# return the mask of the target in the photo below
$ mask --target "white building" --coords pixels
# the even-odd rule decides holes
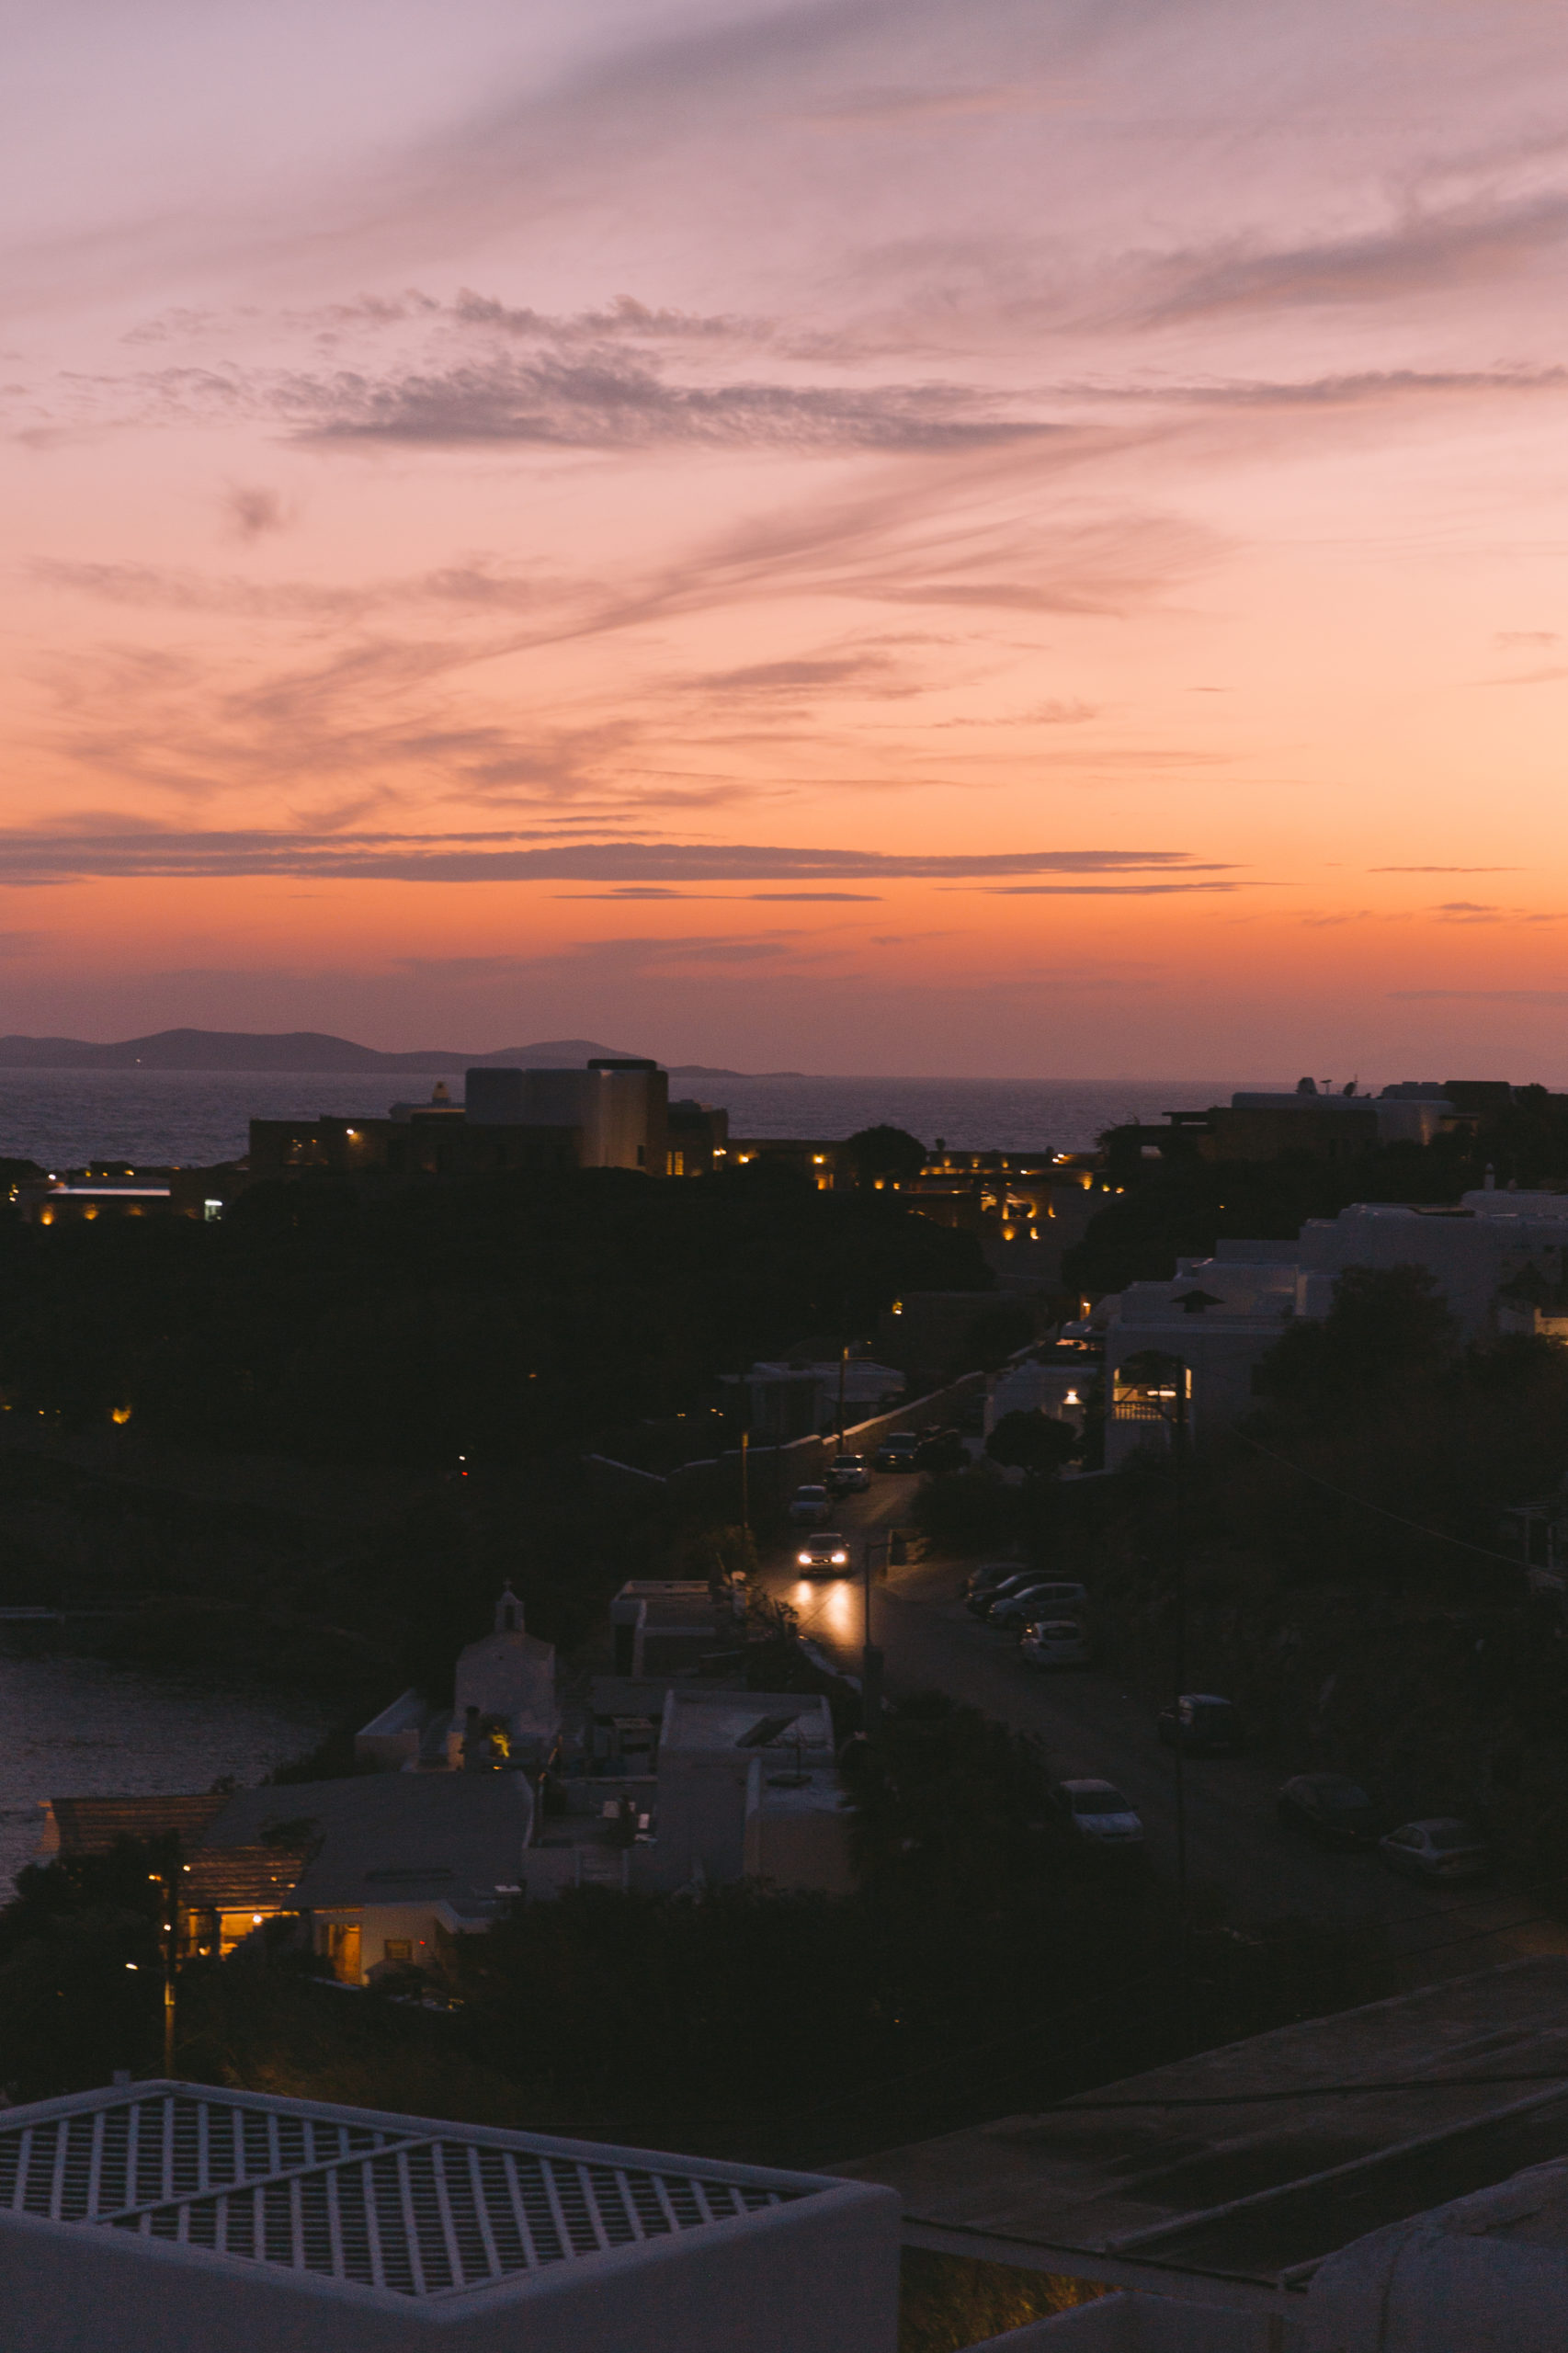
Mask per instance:
[[[1042,1413],[1082,1430],[1089,1385],[1098,1379],[1101,1368],[1096,1355],[1086,1351],[1079,1356],[1070,1352],[1009,1365],[988,1379],[984,1413],[984,1434],[988,1438],[999,1421],[1014,1412]]]
[[[897,2333],[898,2199],[873,2185],[159,2081],[35,2104],[0,2116],[0,2301],[6,2346],[40,2353],[894,2353]]]
[[[207,1796],[57,1799],[46,1804],[38,1859],[108,1851],[118,1838],[150,1838],[178,1832],[184,1867],[178,1879],[181,1951],[224,1953],[268,1920],[295,1918],[343,1983],[363,1986],[387,1963],[433,1967],[445,1939],[487,1930],[520,1887],[536,1823],[530,1779],[518,1771],[453,1775],[366,1775]]]
[[[497,1602],[493,1631],[462,1649],[454,1670],[454,1708],[438,1710],[415,1687],[404,1691],[356,1735],[356,1757],[382,1770],[457,1770],[483,1755],[484,1761],[538,1762],[549,1752],[560,1726],[554,1646],[527,1633],[522,1605],[507,1582]]]
[[[1164,1442],[1175,1408],[1175,1372],[1142,1359],[1163,1357],[1185,1365],[1190,1426],[1196,1438],[1233,1421],[1248,1409],[1256,1367],[1294,1318],[1321,1319],[1330,1311],[1335,1281],[1349,1268],[1418,1266],[1428,1271],[1466,1339],[1488,1339],[1521,1328],[1551,1331],[1551,1317],[1527,1317],[1513,1293],[1532,1276],[1551,1300],[1568,1285],[1568,1195],[1485,1189],[1468,1193],[1454,1207],[1354,1203],[1332,1220],[1309,1220],[1294,1242],[1221,1241],[1211,1258],[1180,1260],[1170,1281],[1136,1283],[1099,1303],[1082,1330],[1103,1330],[1107,1354],[1107,1466],[1115,1469],[1142,1444]]]
[[[850,1849],[851,1821],[838,1780],[831,1711],[825,1697],[671,1688],[665,1699],[658,1750],[657,1842],[665,1871],[683,1882],[700,1877],[713,1883],[756,1876],[782,1885],[848,1893],[854,1885]]]

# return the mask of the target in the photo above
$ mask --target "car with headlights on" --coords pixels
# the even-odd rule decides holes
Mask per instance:
[[[852,1574],[851,1556],[847,1540],[838,1531],[823,1529],[815,1532],[801,1542],[796,1553],[796,1563],[802,1574],[808,1576],[841,1576]]]
[[[1086,1847],[1098,1848],[1142,1847],[1145,1834],[1142,1819],[1123,1793],[1114,1785],[1098,1778],[1064,1780],[1059,1787],[1059,1802],[1068,1830]]]
[[[843,1452],[834,1458],[826,1473],[826,1483],[830,1492],[836,1495],[867,1491],[870,1483],[870,1471],[864,1455],[853,1452]]]
[[[1473,1825],[1454,1817],[1419,1819],[1390,1832],[1379,1841],[1379,1852],[1385,1865],[1404,1876],[1429,1881],[1483,1878],[1493,1869],[1490,1850]]]
[[[1092,1663],[1091,1643],[1083,1628],[1075,1620],[1048,1619],[1032,1622],[1026,1627],[1020,1646],[1021,1655],[1031,1665],[1041,1669],[1086,1666]]]
[[[1323,1844],[1346,1847],[1370,1847],[1378,1839],[1377,1811],[1368,1792],[1346,1776],[1331,1773],[1310,1773],[1293,1778],[1281,1787],[1276,1804],[1280,1825],[1301,1833]]]

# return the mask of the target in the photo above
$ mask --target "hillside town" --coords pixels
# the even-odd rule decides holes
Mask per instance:
[[[253,1125],[248,1155],[216,1168],[10,1165],[1,1628],[12,1654],[312,1690],[329,1726],[318,1749],[257,1784],[39,1791],[34,1851],[0,1924],[0,2219],[45,2347],[83,2296],[147,2294],[138,2268],[74,2252],[97,2218],[166,2253],[159,2291],[195,2313],[227,2268],[264,2343],[324,2284],[379,2347],[437,2284],[479,2331],[563,2326],[614,2343],[618,2296],[674,2343],[885,2347],[923,2293],[966,2312],[953,2343],[1343,2347],[1431,2343],[1436,2310],[1501,2313],[1520,2347],[1553,2343],[1565,2270],[1568,1744],[1562,1730],[1568,1464],[1568,1097],[1491,1081],[1257,1093],[1109,1131],[1096,1149],[958,1150],[884,1127],[837,1139],[733,1137],[722,1108],[669,1100],[656,1063],[471,1072],[466,1097]],[[635,2271],[653,2226],[695,2271],[668,2304]],[[801,2308],[798,2268],[838,2261],[858,2283],[842,2312]],[[787,2286],[767,2287],[756,2218],[800,2210]],[[323,2220],[260,2223],[291,2163]],[[397,2152],[403,2207],[344,2166],[369,2148]],[[397,1392],[427,1407],[389,1422],[378,1356],[395,1336]],[[629,2147],[701,2151],[665,2180]],[[704,2285],[708,2228],[743,2269]],[[448,2183],[439,2224],[420,2217],[428,2165]]]

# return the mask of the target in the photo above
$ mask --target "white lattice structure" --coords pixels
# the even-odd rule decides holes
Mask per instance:
[[[858,2184],[174,2084],[148,2083],[0,2113],[0,2310],[28,2353],[194,2353],[232,2342],[254,2352],[384,2353],[461,2339],[464,2352],[625,2353],[891,2353],[895,2333],[899,2203],[890,2191]]]

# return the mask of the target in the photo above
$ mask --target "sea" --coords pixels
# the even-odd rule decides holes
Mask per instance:
[[[109,1157],[146,1165],[202,1166],[233,1159],[244,1153],[251,1117],[384,1116],[393,1102],[426,1100],[438,1079],[460,1100],[464,1073],[456,1068],[425,1073],[324,1074],[33,1070],[0,1071],[0,1157],[29,1159],[51,1172]],[[1071,1080],[733,1075],[707,1072],[672,1077],[671,1094],[726,1107],[736,1136],[839,1139],[883,1121],[904,1129],[927,1144],[960,1149],[1085,1150],[1109,1126],[1224,1101],[1239,1087],[1281,1083],[1254,1078]]]
[[[324,1736],[324,1719],[311,1709],[203,1689],[72,1657],[0,1657],[0,1904],[6,1901],[14,1874],[35,1855],[41,1824],[40,1800],[66,1795],[201,1793],[227,1774],[240,1786],[256,1785],[278,1765],[308,1753]]]

